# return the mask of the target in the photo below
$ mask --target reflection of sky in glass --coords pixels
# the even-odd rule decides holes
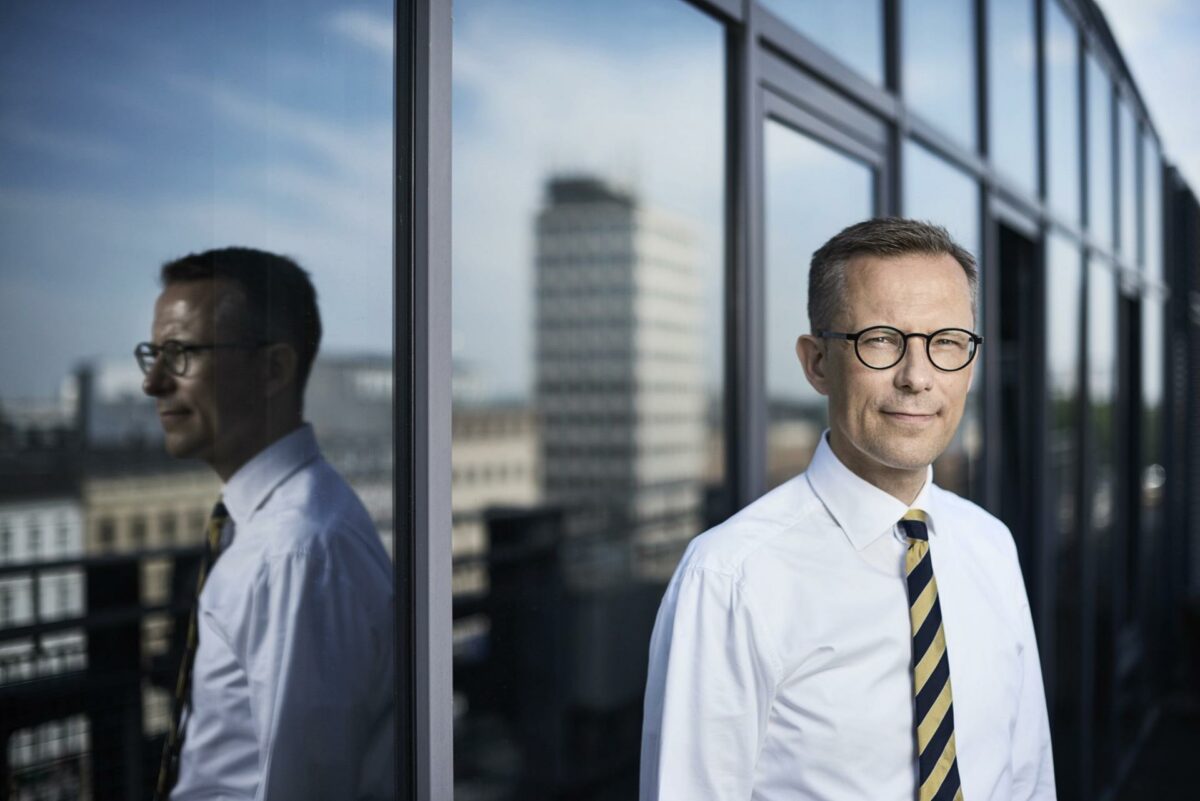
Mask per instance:
[[[808,268],[813,252],[841,229],[873,215],[873,174],[870,168],[771,120],[765,130],[766,196],[765,223],[766,245],[766,341],[768,398],[808,402],[824,407],[824,401],[807,382],[794,350],[797,336],[810,331],[807,309]]]
[[[1088,205],[1089,227],[1099,242],[1108,245],[1113,241],[1112,141],[1111,83],[1103,69],[1092,54],[1088,52],[1086,59],[1088,139]]]
[[[1119,202],[1120,222],[1120,252],[1131,261],[1137,260],[1138,254],[1137,232],[1138,212],[1137,206],[1136,159],[1138,154],[1136,125],[1128,104],[1122,100],[1117,103],[1119,128],[1118,135],[1120,201]]]
[[[1060,234],[1051,233],[1048,237],[1048,253],[1046,277],[1046,346],[1048,390],[1053,400],[1064,400],[1076,397],[1078,392],[1078,373],[1081,306],[1082,255],[1077,245]]]
[[[1159,152],[1154,139],[1148,135],[1143,137],[1141,149],[1143,184],[1143,231],[1145,247],[1144,262],[1148,276],[1156,280],[1161,280],[1163,276],[1162,249],[1162,236],[1161,169]]]
[[[971,148],[976,145],[976,137],[973,3],[968,0],[926,0],[922,2],[902,2],[902,89],[908,105],[922,116]]]
[[[1034,5],[1030,0],[992,0],[987,4],[988,14],[989,143],[992,161],[1003,174],[1032,195],[1037,190],[1036,129],[1036,97]]]
[[[559,173],[588,173],[633,190],[642,202],[688,220],[694,233],[705,284],[706,379],[713,386],[720,386],[723,320],[724,56],[722,30],[714,21],[675,0],[610,4],[567,4],[548,1],[514,4],[493,0],[464,0],[456,4],[454,39],[453,246],[454,350],[456,362],[469,368],[491,396],[525,397],[532,377],[532,323],[533,227],[546,178]]]
[[[1160,298],[1154,295],[1143,298],[1141,306],[1142,312],[1141,324],[1142,392],[1143,406],[1148,407],[1156,407],[1161,404],[1164,388],[1164,308]]]
[[[1094,261],[1089,264],[1088,281],[1087,356],[1088,362],[1088,391],[1092,405],[1111,403],[1115,394],[1117,326],[1117,286],[1115,274],[1107,263]]]
[[[903,154],[905,183],[903,193],[903,212],[906,217],[927,220],[945,227],[956,240],[974,254],[978,260],[980,256],[979,199],[977,184],[970,177],[916,143],[906,141]]]
[[[1047,73],[1047,86],[1046,111],[1048,160],[1047,175],[1049,201],[1057,212],[1073,222],[1079,222],[1081,208],[1079,140],[1078,66],[1079,48],[1077,33],[1074,24],[1056,1],[1050,0],[1046,5],[1046,24],[1045,61]]]
[[[831,3],[821,0],[765,0],[764,5],[872,82],[882,85],[884,64],[883,53],[883,15],[882,0],[841,0]]]
[[[50,395],[78,360],[92,356],[125,357],[148,332],[159,264],[190,251],[234,243],[288,252],[312,272],[326,320],[326,348],[391,351],[391,296],[392,4],[366,1],[351,10],[336,2],[224,4],[219,15],[207,3],[61,3],[6,6],[0,26],[0,258],[4,286],[0,306],[6,336],[0,347],[0,397]],[[27,348],[38,342],[36,359]]]

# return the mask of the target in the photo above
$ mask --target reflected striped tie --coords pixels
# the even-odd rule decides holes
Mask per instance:
[[[919,784],[918,801],[962,801],[963,797],[957,765],[949,662],[936,583],[930,558],[926,514],[920,509],[910,509],[899,524],[909,543],[906,559],[906,572],[913,645],[916,742],[919,765]]]
[[[179,755],[182,749],[183,735],[180,725],[184,708],[190,706],[191,675],[198,643],[198,612],[199,596],[211,567],[220,554],[222,533],[228,517],[228,512],[222,501],[218,500],[214,507],[208,523],[205,550],[200,563],[194,602],[190,613],[184,650],[177,679],[171,722],[163,749],[155,795],[155,801],[165,801],[177,778]]]

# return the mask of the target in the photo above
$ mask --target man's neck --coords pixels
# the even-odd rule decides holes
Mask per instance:
[[[831,449],[842,465],[860,478],[910,506],[916,499],[924,487],[928,474],[928,466],[912,469],[894,468],[878,463],[852,445],[831,433],[827,440]]]
[[[272,426],[263,430],[263,436],[249,441],[234,453],[224,454],[224,458],[215,458],[209,462],[210,466],[216,472],[222,483],[226,483],[244,466],[261,453],[269,448],[277,442],[300,428],[304,424],[302,419],[298,414],[286,424]]]

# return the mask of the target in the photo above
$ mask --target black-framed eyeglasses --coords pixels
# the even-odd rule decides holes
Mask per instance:
[[[185,343],[174,340],[168,340],[159,345],[147,342],[140,343],[135,347],[134,354],[142,373],[149,375],[161,358],[164,368],[170,373],[179,377],[186,376],[190,362],[189,355],[194,352],[223,349],[239,349],[254,350],[270,343],[264,342],[221,343]]]
[[[853,341],[857,357],[867,367],[878,370],[888,369],[899,363],[905,356],[909,337],[918,337],[924,339],[927,356],[934,367],[945,372],[954,372],[964,368],[972,362],[984,337],[963,328],[944,328],[929,334],[919,333],[907,333],[890,326],[873,326],[854,333],[823,331],[816,332],[818,337]]]

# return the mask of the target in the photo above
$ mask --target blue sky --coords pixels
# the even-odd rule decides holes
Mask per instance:
[[[391,2],[228,3],[212,15],[209,4],[56,2],[52,4],[5,4],[0,12],[0,261],[4,290],[0,297],[0,397],[49,397],[77,361],[95,356],[124,357],[148,332],[159,264],[187,252],[232,243],[270,248],[293,255],[312,272],[327,319],[327,346],[333,350],[388,351],[391,339]]]
[[[1098,0],[1137,84],[1163,142],[1166,158],[1180,168],[1193,191],[1200,192],[1200,108],[1195,101],[1196,76],[1200,74],[1200,4],[1193,0]]]

